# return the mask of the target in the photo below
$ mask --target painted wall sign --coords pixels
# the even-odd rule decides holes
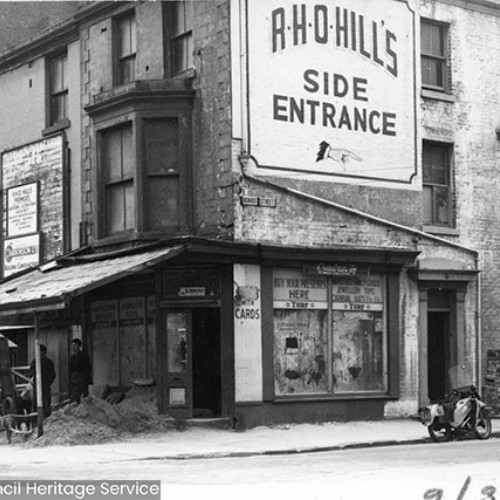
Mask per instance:
[[[39,233],[34,235],[22,236],[21,237],[5,239],[3,243],[4,276],[8,276],[28,268],[38,266],[40,263],[40,237]]]
[[[10,237],[33,233],[37,232],[38,228],[38,183],[35,182],[7,189],[7,234]]]
[[[35,232],[39,231],[43,236],[41,243],[43,247],[40,252],[43,257],[44,261],[50,261],[64,252],[64,219],[63,215],[64,197],[63,185],[64,181],[64,142],[62,134],[25,145],[13,150],[1,153],[1,185],[10,195],[10,199],[6,196],[2,205],[4,234],[11,236],[15,234],[28,234],[29,227],[35,226]],[[38,204],[36,217],[33,213],[33,204],[26,192],[27,197],[21,201],[21,193],[17,189],[23,186],[33,186],[37,180],[39,190],[37,198]],[[16,199],[20,197],[16,206]]]
[[[298,171],[355,178],[375,179],[392,182],[409,183],[416,172],[415,14],[407,2],[402,0],[338,0],[333,4],[307,0],[300,2],[288,0],[247,0],[248,24],[248,48],[249,132],[250,154],[262,169]]]
[[[300,271],[276,269],[273,274],[273,307],[276,309],[327,309],[327,291],[328,283],[327,279],[302,273]]]

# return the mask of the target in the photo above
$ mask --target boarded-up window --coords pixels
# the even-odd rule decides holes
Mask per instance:
[[[146,226],[150,230],[159,230],[167,228],[179,228],[181,216],[181,176],[179,158],[179,138],[178,121],[175,117],[171,119],[152,119],[144,120],[144,129],[146,164],[145,194],[144,198],[147,216]]]

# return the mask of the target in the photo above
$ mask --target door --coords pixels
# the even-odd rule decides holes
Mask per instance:
[[[169,310],[165,315],[167,339],[167,401],[168,413],[175,418],[191,418],[193,413],[192,380],[192,311],[187,310]]]
[[[449,369],[448,362],[449,355],[447,346],[448,342],[448,338],[449,312],[444,312],[430,311],[428,315],[428,393],[430,401],[436,401],[443,398],[447,392],[448,370]]]

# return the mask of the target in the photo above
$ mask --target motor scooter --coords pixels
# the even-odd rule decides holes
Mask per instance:
[[[474,385],[470,385],[456,388],[441,401],[429,405],[419,410],[419,415],[422,423],[427,426],[430,437],[435,442],[442,442],[450,440],[453,437],[462,437],[468,434],[474,435],[477,439],[487,439],[491,436],[492,427],[490,413],[486,405],[481,399],[479,393]]]

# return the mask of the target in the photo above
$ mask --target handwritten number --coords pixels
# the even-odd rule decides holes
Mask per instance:
[[[433,488],[428,490],[424,493],[424,499],[427,500],[441,500],[443,496],[443,489]]]
[[[463,500],[466,492],[471,481],[471,477],[469,476],[468,475],[457,498],[457,500]]]
[[[492,486],[489,485],[484,487],[481,490],[481,494],[486,496],[481,499],[482,500],[495,500],[494,492],[495,493],[496,492],[496,488]]]

